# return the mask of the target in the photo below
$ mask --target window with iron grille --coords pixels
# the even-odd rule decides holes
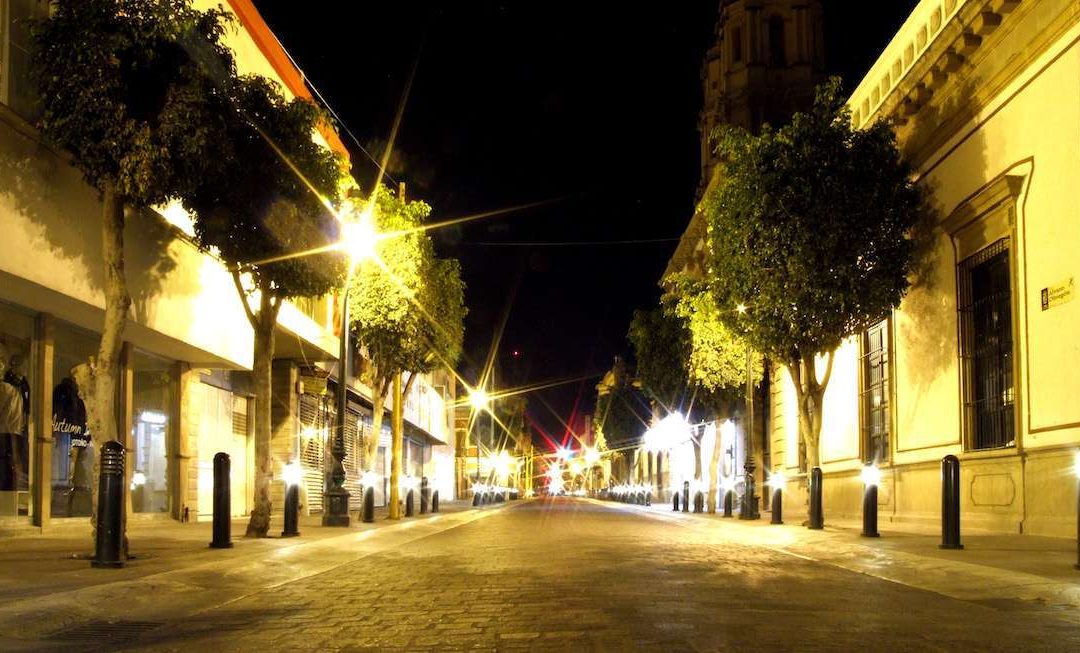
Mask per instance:
[[[1011,276],[1008,239],[1002,239],[960,263],[958,277],[960,325],[960,350],[963,378],[963,401],[964,423],[969,449],[989,449],[1015,446],[1014,403],[1015,398],[1011,301]]]
[[[878,463],[888,460],[890,450],[889,437],[891,418],[889,398],[890,392],[888,320],[884,320],[862,334],[860,367],[861,379],[860,391],[861,425],[864,463]]]

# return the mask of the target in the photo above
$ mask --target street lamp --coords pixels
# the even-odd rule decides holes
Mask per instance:
[[[746,344],[746,381],[745,385],[746,417],[744,427],[745,434],[744,463],[745,478],[744,489],[740,511],[739,519],[750,520],[759,519],[758,503],[754,487],[754,473],[756,466],[753,459],[754,400],[753,393],[752,350],[747,341]],[[735,310],[741,315],[745,315],[748,309],[747,304],[739,303]]]
[[[345,476],[344,462],[345,454],[345,434],[347,407],[347,387],[349,371],[349,304],[348,297],[354,268],[362,262],[375,256],[377,237],[371,204],[354,219],[350,219],[354,211],[351,201],[346,201],[340,216],[341,238],[339,246],[349,257],[349,265],[342,293],[342,301],[339,346],[339,371],[336,389],[336,407],[331,472],[326,479],[325,506],[322,522],[324,526],[348,526],[350,522],[349,511],[349,492],[344,488]],[[365,493],[374,490],[366,486],[362,489]]]

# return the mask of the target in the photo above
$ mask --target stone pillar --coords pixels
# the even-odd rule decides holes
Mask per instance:
[[[53,374],[55,346],[54,341],[54,321],[51,315],[41,314],[36,318],[34,343],[35,354],[31,359],[36,366],[33,372],[33,386],[31,390],[31,411],[29,431],[32,452],[31,481],[30,487],[32,494],[32,523],[44,530],[49,525],[51,512],[53,439],[52,428],[52,396],[54,383]]]

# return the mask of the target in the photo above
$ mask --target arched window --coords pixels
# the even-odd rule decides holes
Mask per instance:
[[[781,16],[774,16],[769,19],[768,31],[769,35],[770,61],[770,66],[786,66],[785,38],[785,30],[784,21]]]

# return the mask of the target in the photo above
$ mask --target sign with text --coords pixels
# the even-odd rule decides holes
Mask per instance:
[[[1041,309],[1045,311],[1051,308],[1067,303],[1073,299],[1075,289],[1074,284],[1074,279],[1070,277],[1069,279],[1042,289],[1041,292]]]

